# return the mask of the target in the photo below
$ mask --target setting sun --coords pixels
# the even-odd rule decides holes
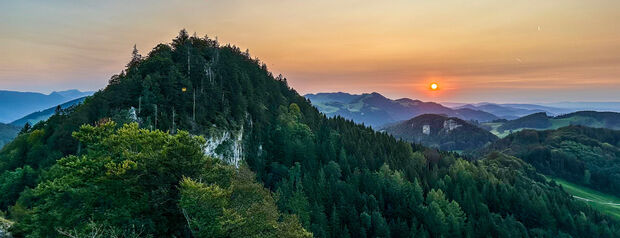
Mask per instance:
[[[430,89],[433,90],[437,90],[438,88],[438,84],[437,83],[433,83],[430,85]]]

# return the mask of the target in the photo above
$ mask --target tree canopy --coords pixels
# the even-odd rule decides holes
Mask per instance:
[[[215,40],[190,36],[183,30],[171,44],[160,44],[143,57],[135,57],[125,70],[111,78],[109,85],[77,107],[61,111],[46,121],[34,125],[0,151],[0,179],[3,192],[0,196],[0,209],[8,211],[7,217],[15,222],[11,229],[16,236],[60,236],[64,234],[90,234],[95,231],[126,236],[216,236],[331,237],[576,237],[580,236],[613,237],[620,233],[618,222],[571,198],[557,185],[548,182],[532,167],[518,158],[496,153],[475,162],[466,161],[456,154],[411,144],[339,117],[328,118],[288,86],[283,76],[274,77],[260,61],[234,46],[222,46]],[[235,154],[243,158],[239,168],[225,164]],[[214,145],[218,160],[203,156]]]

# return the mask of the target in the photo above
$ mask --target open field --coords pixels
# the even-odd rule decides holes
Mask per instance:
[[[612,195],[603,193],[589,188],[574,184],[570,182],[561,179],[555,178],[550,178],[563,187],[565,191],[572,195],[577,199],[585,202],[589,204],[594,208],[615,218],[620,220],[620,198]]]
[[[503,138],[510,134],[510,131],[508,130],[501,132],[498,131],[498,127],[499,127],[504,123],[498,122],[486,122],[488,123],[481,123],[490,127],[492,129],[488,132],[490,132],[500,138]],[[512,132],[515,132],[519,130],[516,130]]]

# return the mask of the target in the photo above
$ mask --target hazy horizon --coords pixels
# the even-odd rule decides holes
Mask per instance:
[[[129,60],[132,47],[135,43],[143,56],[159,43],[168,43],[183,28],[202,36],[218,37],[222,44],[235,44],[265,62],[274,74],[282,74],[288,78],[289,85],[302,94],[344,91],[352,93],[377,92],[391,98],[408,98],[440,102],[500,102],[529,103],[575,101],[606,102],[620,101],[620,30],[616,23],[620,16],[620,2],[611,0],[546,2],[532,1],[479,1],[415,2],[397,0],[389,4],[366,0],[295,2],[233,0],[167,4],[163,1],[101,2],[46,1],[12,2],[3,3],[0,9],[0,26],[3,30],[0,40],[0,89],[48,92],[74,88],[86,91],[103,89],[111,76],[120,72]],[[431,82],[439,82],[440,90],[430,92],[427,86]]]
[[[563,101],[535,102],[528,103],[524,102],[504,101],[441,101],[423,100],[413,97],[392,97],[383,93],[374,91],[370,92],[355,93],[339,91],[330,92],[326,92],[306,93],[300,94],[303,96],[310,94],[333,93],[345,93],[353,95],[360,95],[365,94],[378,93],[387,98],[393,100],[407,98],[415,100],[419,100],[427,102],[433,102],[443,104],[470,104],[487,103],[506,104],[521,103],[528,104],[541,105],[559,103],[620,103],[620,100],[616,101]],[[75,88],[65,88],[67,89],[62,89],[47,91],[10,90],[4,89],[0,89],[0,91],[11,91],[27,93],[39,93],[43,94],[48,95],[54,92],[57,92],[73,90],[78,90],[81,92],[95,92],[101,89],[83,90]]]

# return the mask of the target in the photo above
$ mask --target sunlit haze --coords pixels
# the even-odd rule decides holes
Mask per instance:
[[[421,1],[401,0],[391,1],[347,0],[332,1],[230,0],[223,1],[207,0],[171,4],[167,1],[52,1],[1,1],[0,11],[0,89],[47,92],[73,88],[88,90],[104,88],[112,74],[119,73],[128,61],[134,43],[143,55],[160,42],[169,42],[183,28],[202,36],[218,37],[220,42],[234,44],[264,61],[275,74],[282,73],[299,93],[333,92],[340,91],[357,93],[377,91],[391,98],[406,97],[430,101],[481,102],[620,101],[620,10],[620,0],[513,1],[503,0],[473,1]],[[441,90],[428,90],[431,82],[438,82]]]

